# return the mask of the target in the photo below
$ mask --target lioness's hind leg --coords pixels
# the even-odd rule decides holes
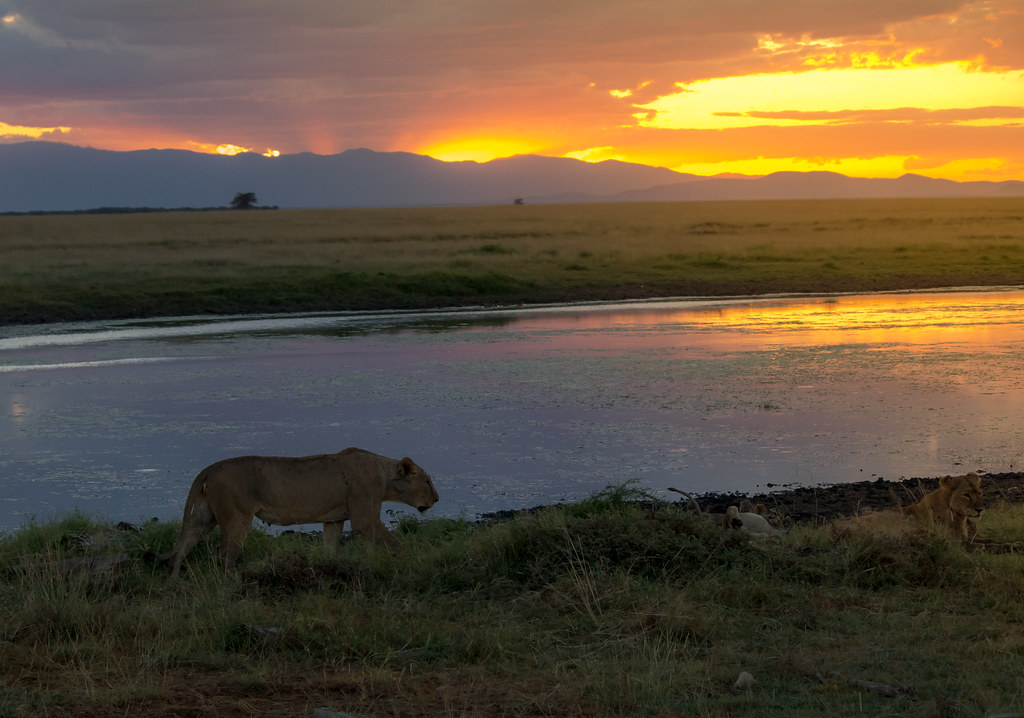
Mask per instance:
[[[241,551],[247,536],[252,527],[252,516],[244,516],[240,515],[221,525],[221,556],[225,570],[233,569],[238,555]]]
[[[165,559],[169,556],[172,562],[171,573],[172,578],[177,575],[186,556],[197,544],[211,532],[216,525],[216,520],[208,502],[204,500],[198,502],[184,518],[173,548],[169,555],[165,554],[161,558]]]

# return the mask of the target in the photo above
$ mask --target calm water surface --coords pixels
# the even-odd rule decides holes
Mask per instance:
[[[242,454],[305,455],[358,446],[397,458],[409,455],[433,475],[442,499],[431,514],[455,516],[582,498],[607,485],[633,479],[660,493],[669,485],[690,490],[761,490],[772,487],[1020,468],[1024,433],[1024,291],[1007,290],[783,299],[649,302],[477,312],[393,313],[90,323],[0,330],[0,531],[77,508],[112,520],[177,519],[194,474],[214,460]]]

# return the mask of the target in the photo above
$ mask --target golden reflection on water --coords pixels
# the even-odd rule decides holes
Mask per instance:
[[[698,323],[712,322],[720,328],[749,332],[770,332],[785,343],[824,345],[842,343],[869,343],[914,345],[919,348],[963,343],[978,347],[993,347],[996,343],[1020,336],[1023,330],[1020,304],[1007,302],[1004,294],[982,294],[963,296],[910,294],[904,295],[852,296],[791,304],[770,304],[737,308],[724,308],[716,318],[695,318]]]
[[[921,352],[958,345],[976,352],[1009,352],[1009,345],[1024,339],[1024,296],[1019,292],[973,292],[959,293],[862,295],[711,303],[678,302],[659,310],[638,307],[611,313],[552,318],[551,330],[557,326],[579,330],[630,329],[630,344],[635,347],[666,345],[670,334],[685,334],[689,346],[725,350],[757,344],[764,348],[868,344],[881,351],[910,346]]]

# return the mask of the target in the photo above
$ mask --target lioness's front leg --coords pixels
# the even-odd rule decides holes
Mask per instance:
[[[385,525],[377,518],[365,518],[359,519],[351,518],[352,530],[361,534],[382,545],[386,546],[391,549],[398,549],[401,545],[399,541],[392,536]],[[379,517],[379,508],[377,514]]]
[[[343,529],[344,520],[336,522],[323,522],[323,537],[324,545],[326,550],[336,550],[340,545]]]

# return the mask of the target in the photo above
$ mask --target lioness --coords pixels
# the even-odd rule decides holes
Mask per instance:
[[[763,514],[764,505],[758,504],[762,511],[741,511],[739,507],[732,505],[727,508],[725,515],[727,526],[738,528],[742,531],[757,537],[779,536],[785,533],[770,524]]]
[[[682,490],[672,487],[666,489],[680,494],[687,498],[699,516],[720,528],[742,528],[742,522],[740,518],[735,516],[729,516],[726,514],[710,512],[704,512],[694,497],[690,494]]]
[[[382,501],[404,502],[423,513],[440,499],[428,474],[407,457],[399,461],[356,448],[349,448],[338,453],[299,457],[246,456],[219,461],[202,470],[194,480],[185,504],[182,526],[171,552],[160,557],[172,561],[171,575],[176,576],[187,553],[217,525],[221,527],[221,557],[226,570],[231,569],[251,528],[254,516],[269,524],[285,525],[323,522],[324,545],[331,550],[339,545],[344,522],[349,519],[353,530],[391,548],[400,545],[380,520]]]
[[[962,540],[972,540],[977,533],[976,521],[985,509],[980,478],[976,472],[954,477],[948,476],[941,478],[939,488],[927,494],[918,502],[909,506],[901,507],[902,515],[911,517],[924,526],[939,528]]]
[[[851,518],[834,521],[829,527],[832,536],[838,538],[858,529],[893,536],[899,536],[909,531],[925,529],[936,529],[964,541],[972,540],[977,532],[976,522],[980,517],[984,509],[980,477],[974,473],[954,477],[948,476],[941,478],[939,488],[927,494],[917,503],[897,509],[874,512]]]
[[[749,499],[744,499],[739,506],[729,506],[724,514],[720,513],[704,512],[697,501],[691,494],[673,487],[668,487],[668,490],[682,495],[687,498],[696,511],[698,515],[707,520],[714,525],[726,529],[735,529],[759,536],[778,536],[785,532],[775,528],[766,517],[767,510],[763,504],[759,503],[755,506]]]

